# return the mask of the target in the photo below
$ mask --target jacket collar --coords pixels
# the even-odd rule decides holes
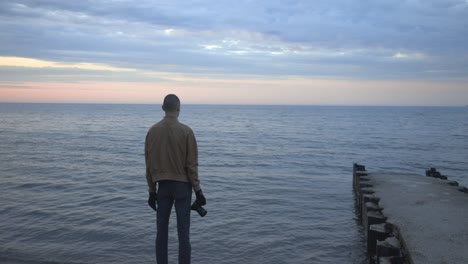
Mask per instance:
[[[174,119],[178,119],[177,112],[166,112],[164,119],[165,118]]]

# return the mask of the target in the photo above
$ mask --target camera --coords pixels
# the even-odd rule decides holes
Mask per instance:
[[[191,209],[192,210],[193,210],[197,212],[201,217],[204,217],[207,213],[207,211],[196,201],[192,204]]]

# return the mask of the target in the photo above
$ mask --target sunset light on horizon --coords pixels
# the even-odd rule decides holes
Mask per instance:
[[[0,62],[0,102],[81,103],[159,103],[167,93],[177,93],[185,103],[199,104],[375,105],[468,106],[468,1],[407,1],[403,2],[317,1],[242,1],[234,3],[221,1],[156,2],[148,1],[85,1],[27,1],[0,2],[1,31]]]

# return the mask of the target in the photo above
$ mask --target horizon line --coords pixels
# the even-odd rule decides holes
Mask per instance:
[[[467,105],[388,105],[366,104],[285,104],[263,103],[187,103],[181,105],[191,105],[220,106],[307,106],[330,107],[452,107],[456,108],[461,107],[468,107],[468,103]],[[0,104],[53,104],[60,105],[58,104],[67,105],[162,105],[162,103],[138,103],[98,102],[4,102],[0,101]]]

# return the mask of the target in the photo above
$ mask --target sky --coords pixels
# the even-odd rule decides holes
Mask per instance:
[[[0,102],[121,103],[160,103],[167,93],[176,93],[184,104],[279,104],[322,105],[399,105],[468,106],[468,0],[382,0],[378,1],[356,0],[318,0],[314,1],[244,0],[231,1],[215,0],[158,1],[92,0],[68,1],[58,0],[0,1]]]

